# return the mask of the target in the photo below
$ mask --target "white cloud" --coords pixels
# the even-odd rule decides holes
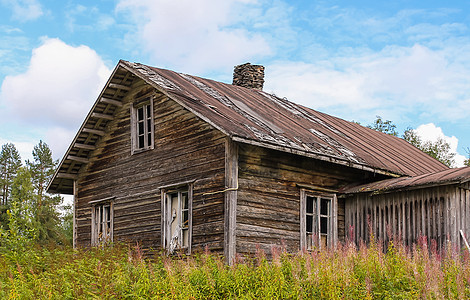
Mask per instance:
[[[219,70],[223,68],[230,68],[251,58],[264,56],[270,53],[270,49],[264,38],[257,34],[253,34],[246,30],[243,23],[248,21],[242,19],[241,12],[253,6],[255,1],[232,0],[228,1],[218,1],[204,0],[200,1],[184,0],[179,1],[149,0],[144,1],[128,0],[121,0],[117,7],[118,12],[131,17],[131,23],[135,24],[136,28],[128,37],[129,42],[135,47],[142,47],[143,51],[149,54],[157,65],[170,65],[185,72],[200,73],[209,70]]]
[[[450,152],[457,154],[454,158],[456,165],[456,167],[460,167],[464,166],[464,162],[466,157],[462,155],[457,153],[459,139],[454,136],[450,137],[444,134],[442,128],[438,127],[434,123],[423,124],[419,126],[414,131],[421,137],[423,141],[427,141],[436,142],[440,138],[445,140],[450,146]]]
[[[7,76],[2,83],[0,94],[0,100],[9,110],[11,118],[20,119],[27,123],[42,126],[60,126],[69,129],[76,129],[89,110],[110,74],[110,70],[105,66],[102,60],[95,51],[86,46],[74,47],[66,44],[58,39],[45,39],[44,43],[33,51],[30,63],[26,72],[15,76]]]
[[[68,129],[61,127],[54,127],[48,129],[46,133],[45,138],[49,146],[52,151],[54,159],[58,159],[62,158],[69,146],[77,130],[72,129]]]
[[[1,0],[1,4],[11,9],[12,11],[12,18],[19,21],[27,21],[34,20],[38,18],[43,15],[43,11],[40,3],[36,0]]]
[[[315,109],[325,110],[350,119],[369,119],[378,114],[398,122],[417,114],[436,121],[461,120],[470,117],[470,111],[464,108],[470,104],[470,68],[465,68],[462,64],[454,62],[449,54],[454,49],[434,50],[422,45],[417,44],[410,47],[389,46],[378,52],[367,50],[359,51],[353,55],[341,56],[332,56],[327,60],[308,63],[288,62],[276,62],[271,65],[267,65],[265,89]]]

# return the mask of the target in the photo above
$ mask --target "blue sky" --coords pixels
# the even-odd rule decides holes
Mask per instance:
[[[457,165],[463,161],[466,147],[470,147],[470,16],[469,1],[346,1],[180,0],[59,1],[45,0],[0,0],[0,144],[14,142],[25,159],[30,158],[32,147],[41,139],[50,145],[56,158],[62,156],[119,59],[124,59],[231,83],[233,65],[249,62],[264,65],[266,69],[265,90],[320,111],[349,120],[358,121],[365,125],[373,122],[376,114],[393,121],[401,133],[408,127],[416,128],[425,139],[434,139],[440,135],[446,138],[458,154]]]

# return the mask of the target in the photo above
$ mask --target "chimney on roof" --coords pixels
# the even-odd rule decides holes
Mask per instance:
[[[240,65],[234,67],[233,80],[233,85],[235,85],[258,90],[263,90],[264,78],[264,66],[258,65],[251,65],[249,62],[244,64]]]

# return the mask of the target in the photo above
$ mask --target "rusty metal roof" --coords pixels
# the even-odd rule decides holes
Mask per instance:
[[[231,138],[235,141],[242,142],[301,155],[380,173],[399,176],[404,175],[412,176],[449,169],[445,165],[419,150],[402,139],[369,129],[353,122],[346,121],[305,107],[262,91],[254,90],[193,76],[121,60],[116,67],[106,85],[95,103],[60,164],[59,169],[48,187],[50,192],[71,193],[73,182],[81,165],[86,164],[88,155],[93,150],[97,140],[103,135],[103,131],[131,85],[133,78],[138,77],[168,96]]]
[[[388,179],[371,183],[358,186],[348,187],[344,188],[340,192],[345,194],[366,193],[384,193],[399,190],[405,190],[425,187],[428,186],[447,185],[452,184],[461,184],[470,181],[470,167],[464,167],[460,168],[454,168],[445,170],[438,172],[409,177],[404,177]]]
[[[361,166],[402,175],[416,175],[448,169],[443,164],[419,150],[402,139],[369,129],[353,122],[346,121],[305,107],[262,91],[244,88],[224,83],[129,62],[122,62],[131,70],[137,71],[140,76],[154,82],[171,97],[237,141],[257,144],[271,148],[307,155],[334,162],[341,162],[357,167]]]

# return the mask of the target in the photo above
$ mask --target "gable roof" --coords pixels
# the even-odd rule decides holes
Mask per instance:
[[[434,186],[456,184],[461,184],[470,181],[470,167],[464,167],[460,168],[454,168],[445,170],[438,172],[420,175],[419,176],[407,177],[393,178],[370,183],[362,185],[343,188],[340,192],[345,194],[368,193],[377,194],[400,190],[406,190],[426,187],[429,186]]]
[[[231,138],[232,140],[297,154],[352,167],[395,176],[406,175],[412,176],[449,169],[444,165],[403,140],[305,107],[262,91],[254,90],[193,76],[121,60],[116,67],[104,88],[86,118],[61,162],[57,171],[48,187],[48,192],[72,193],[73,183],[81,166],[88,162],[88,155],[94,150],[96,142],[105,134],[104,130],[108,121],[113,120],[113,114],[123,104],[121,102],[135,78],[140,78]]]

